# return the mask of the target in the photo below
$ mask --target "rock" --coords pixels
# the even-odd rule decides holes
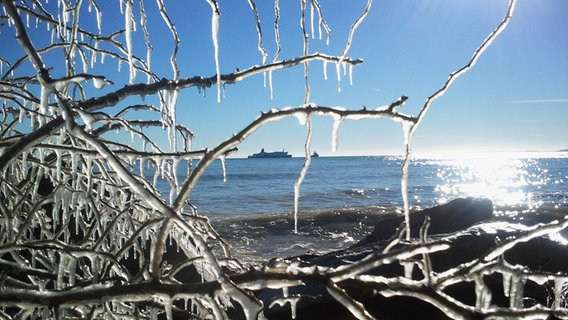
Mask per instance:
[[[419,231],[424,222],[426,216],[430,216],[430,225],[428,231],[428,235],[451,233],[465,229],[483,221],[493,218],[493,206],[491,200],[483,198],[473,198],[459,198],[442,205],[412,213],[410,216],[411,236],[416,239],[419,235]],[[379,241],[390,239],[398,228],[404,223],[404,216],[398,216],[394,217],[390,217],[378,223],[371,234],[350,248],[353,248],[364,246]]]
[[[429,242],[442,240],[450,245],[448,249],[430,254],[432,270],[438,273],[453,269],[465,263],[480,259],[492,249],[500,241],[516,237],[533,228],[536,223],[547,223],[552,221],[551,216],[533,214],[514,218],[494,215],[491,201],[487,199],[471,198],[464,198],[455,200],[443,205],[412,213],[410,219],[412,237],[416,239],[427,215],[431,220],[428,235]],[[541,237],[520,243],[506,252],[503,257],[508,264],[524,266],[527,270],[551,273],[568,273],[568,247],[560,233],[558,237]],[[340,285],[354,298],[365,305],[366,309],[377,318],[386,319],[404,319],[408,318],[433,319],[448,319],[441,311],[429,304],[411,297],[395,297],[387,298],[375,293],[372,289],[353,285],[347,280]],[[390,216],[378,223],[371,234],[351,247],[321,255],[308,255],[297,257],[305,266],[314,265],[329,267],[337,267],[361,260],[372,252],[381,251],[404,221],[402,216]],[[297,303],[297,314],[302,318],[348,319],[353,317],[344,308],[331,298],[322,284],[305,283],[307,285],[290,289],[290,294],[296,294],[304,297]],[[499,273],[491,273],[482,278],[492,294],[491,304],[505,308],[509,307],[509,299],[503,292],[503,276]],[[538,304],[547,306],[551,288],[527,281],[524,286],[524,302],[526,307]],[[474,306],[476,299],[475,287],[473,282],[462,282],[446,287],[445,292],[461,302]],[[403,276],[403,267],[398,263],[391,263],[376,268],[367,273],[389,277]],[[285,306],[264,311],[269,318],[281,319],[290,317],[290,308]],[[258,295],[267,306],[272,298],[281,295],[281,291],[265,290]],[[415,279],[422,278],[422,272],[415,267]]]

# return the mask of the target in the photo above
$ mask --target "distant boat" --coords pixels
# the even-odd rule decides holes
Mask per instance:
[[[269,152],[265,152],[264,148],[262,148],[260,152],[248,156],[248,158],[290,158],[293,156],[287,153],[289,152],[283,151]]]
[[[312,155],[311,156],[312,158],[317,157],[319,157],[319,154],[318,153],[314,151]]]

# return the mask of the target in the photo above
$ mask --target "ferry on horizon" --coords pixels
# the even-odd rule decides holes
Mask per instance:
[[[265,152],[264,148],[262,148],[260,152],[248,156],[248,158],[290,158],[293,156],[287,153],[289,152],[283,151],[269,152]]]

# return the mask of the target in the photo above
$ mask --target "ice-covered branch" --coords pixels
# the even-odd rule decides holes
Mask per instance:
[[[311,161],[311,147],[313,131],[312,128],[312,119],[308,116],[305,120],[305,124],[307,129],[307,133],[305,145],[305,160],[303,166],[299,175],[294,185],[294,232],[298,234],[298,215],[299,207],[300,189],[304,179],[308,171]]]
[[[248,3],[253,13],[255,18],[255,22],[258,38],[258,50],[261,54],[262,58],[262,65],[266,64],[268,54],[263,44],[263,37],[260,18],[256,5],[253,0],[248,0]]]
[[[336,117],[349,120],[370,119],[389,119],[400,122],[416,122],[416,118],[381,108],[370,110],[366,108],[355,110],[346,110],[342,108],[336,108],[321,106],[316,106],[310,104],[295,108],[274,109],[267,113],[263,113],[254,121],[245,128],[220,144],[209,152],[203,158],[198,164],[192,173],[183,184],[181,188],[177,199],[174,204],[175,208],[182,208],[184,204],[187,200],[191,191],[207,167],[216,159],[228,150],[235,147],[247,138],[258,129],[267,123],[284,119],[293,116],[304,118],[314,115],[318,115]]]
[[[177,64],[181,38],[163,0],[157,0],[151,14],[145,1],[120,0],[122,15],[117,31],[102,35],[102,12],[96,0],[44,2],[40,1],[1,1],[9,24],[26,56],[11,60],[0,56],[0,99],[4,100],[0,113],[0,318],[32,316],[89,318],[116,317],[148,318],[161,317],[230,318],[229,308],[249,319],[262,318],[261,309],[290,303],[293,316],[305,294],[302,287],[315,285],[323,296],[345,307],[356,318],[374,318],[373,309],[365,304],[375,295],[412,297],[428,303],[452,318],[568,317],[565,305],[567,275],[535,271],[506,262],[507,253],[526,242],[567,228],[568,221],[547,223],[496,243],[484,255],[440,271],[435,259],[454,243],[433,238],[427,234],[429,219],[425,222],[418,239],[411,239],[408,182],[413,135],[435,100],[444,94],[461,75],[470,70],[511,19],[516,0],[510,0],[506,16],[474,53],[467,64],[454,72],[427,100],[416,117],[398,111],[408,98],[404,95],[387,106],[353,109],[310,104],[309,64],[318,61],[335,64],[338,77],[364,61],[348,57],[359,26],[368,15],[373,0],[365,0],[365,9],[350,27],[345,47],[339,56],[309,52],[310,36],[314,38],[316,13],[320,39],[324,28],[328,43],[331,33],[318,0],[300,1],[302,56],[278,61],[283,46],[280,36],[280,2],[274,0],[274,39],[277,50],[268,64],[260,13],[254,0],[247,0],[256,25],[256,46],[262,57],[262,63],[227,74],[220,74],[220,3],[216,0],[205,0],[211,7],[211,37],[216,74],[183,78]],[[331,146],[336,151],[340,126],[347,120],[384,119],[402,123],[406,156],[402,166],[401,187],[406,223],[392,239],[358,252],[356,260],[330,266],[311,261],[277,259],[247,271],[231,254],[230,247],[189,201],[191,192],[212,162],[237,150],[240,143],[266,124],[294,116],[307,126],[304,164],[294,188],[294,212],[297,216],[300,188],[311,161],[312,118],[316,116],[332,117]],[[305,104],[263,112],[246,127],[211,149],[191,150],[192,131],[176,121],[176,106],[181,90],[196,87],[201,90],[217,85],[219,101],[225,84],[235,84],[252,76],[268,73],[272,93],[272,72],[291,67],[304,67]],[[161,79],[150,67],[152,19],[159,13],[174,47],[169,55],[174,76]],[[99,89],[117,79],[94,68],[106,58],[129,66],[127,85],[102,94],[83,85],[90,80]],[[524,300],[526,284],[549,288],[550,302],[526,308]],[[28,34],[30,17],[45,25],[49,37],[35,48]],[[138,22],[134,9],[137,4],[146,47],[146,59],[137,56],[133,33]],[[495,306],[491,301],[496,295],[486,276],[497,276],[509,308]],[[167,153],[150,132],[154,128],[167,128],[172,151]],[[463,285],[471,290],[472,306],[450,295],[451,288]],[[276,297],[261,303],[254,295],[262,290],[274,290]],[[95,27],[95,22],[80,17],[83,11],[94,9],[98,34],[84,27]],[[62,52],[62,68],[43,64]],[[380,271],[405,265],[405,277],[397,271],[387,277]],[[186,181],[178,182],[180,162],[188,165]],[[180,135],[185,141],[185,152],[175,152]],[[146,83],[137,83],[136,73],[147,75]],[[411,270],[414,266],[422,267],[422,278]],[[154,101],[137,105],[147,96]],[[82,62],[83,72],[74,71]],[[290,287],[299,290],[288,294]],[[115,129],[119,137],[111,135]]]
[[[435,93],[428,97],[425,103],[422,107],[414,123],[408,123],[404,130],[405,155],[405,159],[402,166],[401,189],[407,226],[410,222],[410,217],[408,195],[408,176],[411,157],[412,143],[412,138],[414,133],[425,116],[434,101],[438,98],[444,95],[454,81],[473,67],[481,55],[507,26],[512,17],[516,2],[516,0],[509,0],[507,11],[502,21],[490,34],[475,51],[467,64],[461,68],[451,73],[447,80]],[[409,227],[407,230],[407,239],[411,236]]]
[[[451,73],[445,83],[437,91],[427,98],[418,115],[418,122],[412,127],[412,134],[417,128],[419,123],[424,119],[425,115],[435,100],[444,95],[455,80],[468,71],[475,65],[479,58],[483,53],[492,43],[497,37],[508,25],[513,15],[514,9],[516,4],[516,0],[509,0],[508,7],[505,16],[501,22],[489,35],[476,50],[466,65],[459,69]]]
[[[204,88],[211,87],[217,83],[217,75],[211,77],[205,78],[199,76],[195,77],[182,79],[175,81],[166,79],[150,84],[140,84],[128,85],[112,93],[96,98],[91,99],[78,103],[78,107],[92,111],[109,106],[115,105],[127,97],[134,95],[151,95],[156,93],[161,90],[165,90],[169,91],[191,87],[195,87]],[[229,84],[233,84],[255,75],[270,71],[293,67],[303,63],[315,60],[334,62],[338,62],[340,58],[319,53],[315,53],[308,56],[288,60],[278,61],[261,66],[255,66],[229,74],[221,75],[221,82]],[[361,59],[347,59],[343,62],[353,65],[357,65],[363,62]]]
[[[498,257],[503,254],[508,250],[521,243],[526,242],[532,239],[543,236],[556,233],[568,227],[568,218],[560,222],[556,221],[552,223],[545,225],[537,225],[533,227],[533,230],[526,232],[519,236],[513,239],[508,239],[503,241],[499,243],[488,253],[483,257],[483,261],[490,261]]]
[[[187,78],[174,81],[166,79],[150,84],[139,84],[127,85],[117,91],[98,97],[76,102],[75,107],[90,112],[95,111],[110,106],[114,106],[128,97],[135,95],[145,96],[155,94],[162,90],[171,91],[191,87],[200,87],[198,88],[211,87],[217,83],[217,77],[213,76],[208,78],[203,77],[197,77]],[[296,66],[305,62],[315,60],[334,62],[338,62],[339,58],[319,53],[315,53],[305,57],[300,57],[295,59],[279,61],[261,66],[253,66],[251,68],[220,76],[223,83],[233,84],[241,81],[249,77],[262,73]],[[18,154],[29,146],[42,139],[49,134],[59,129],[64,123],[63,117],[57,117],[18,141],[11,147],[6,150],[0,157],[0,171]],[[353,65],[358,65],[364,61],[358,59],[352,60],[347,58],[344,62]]]
[[[352,298],[342,289],[334,283],[329,283],[326,287],[331,296],[349,310],[352,315],[357,319],[366,319],[368,320],[376,318],[370,315],[363,305]]]
[[[25,51],[37,72],[40,77],[40,80],[44,80],[45,75],[40,74],[40,71],[46,68],[27,34],[25,27],[17,11],[15,4],[12,0],[4,1],[3,5],[16,29],[16,37]]]

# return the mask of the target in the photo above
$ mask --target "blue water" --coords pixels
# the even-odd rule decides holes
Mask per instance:
[[[568,203],[568,157],[548,158],[505,158],[473,157],[450,159],[415,159],[410,166],[409,195],[411,206],[415,208],[429,207],[458,197],[471,196],[488,197],[497,205],[502,206],[526,205],[535,206],[546,204],[562,205]],[[200,213],[211,217],[259,214],[288,213],[293,211],[294,186],[304,162],[303,158],[286,159],[226,159],[226,182],[220,161],[212,165],[201,178],[191,196],[191,203],[196,205]],[[313,159],[307,175],[301,187],[300,211],[318,211],[375,206],[396,209],[403,206],[400,186],[402,158],[393,157],[321,157]]]
[[[299,233],[294,233],[294,186],[304,163],[304,158],[272,159],[226,159],[226,180],[220,160],[213,163],[204,174],[192,192],[190,202],[197,207],[199,213],[210,218],[213,225],[232,247],[235,256],[245,262],[255,263],[264,259],[302,254],[308,252],[323,252],[347,247],[365,236],[385,214],[401,213],[403,204],[400,187],[402,157],[321,157],[313,159],[307,175],[301,187],[298,221]],[[470,156],[448,159],[414,159],[410,167],[409,192],[410,205],[413,210],[430,207],[460,197],[472,196],[489,198],[493,201],[496,214],[529,214],[547,211],[568,216],[568,154],[537,154],[508,157],[493,155]],[[186,177],[179,175],[180,182]],[[180,167],[179,172],[187,171]]]

